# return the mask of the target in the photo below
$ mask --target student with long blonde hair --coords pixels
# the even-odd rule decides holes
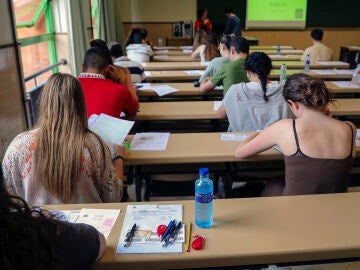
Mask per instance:
[[[6,151],[2,166],[4,171],[5,185],[10,194],[24,198],[31,205],[71,203],[119,202],[122,195],[122,189],[124,150],[121,146],[116,146],[117,158],[112,163],[110,151],[99,137],[88,129],[86,108],[84,96],[80,82],[69,74],[56,73],[49,78],[42,91],[40,103],[40,116],[37,128],[20,134],[14,139]]]

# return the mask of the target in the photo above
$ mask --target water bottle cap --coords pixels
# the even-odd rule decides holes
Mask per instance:
[[[209,173],[209,169],[207,168],[200,168],[199,171],[199,175],[201,176],[210,174]]]

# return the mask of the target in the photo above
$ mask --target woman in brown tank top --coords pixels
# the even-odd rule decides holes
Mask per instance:
[[[276,145],[280,147],[281,151],[284,155],[285,167],[285,181],[277,181],[269,182],[264,191],[263,196],[310,194],[342,192],[347,191],[348,179],[355,154],[355,147],[356,127],[350,122],[343,122],[329,117],[328,105],[332,100],[329,92],[322,80],[313,78],[304,74],[294,74],[287,79],[283,91],[283,96],[288,103],[296,119],[285,119],[278,121],[261,132],[256,133],[238,146],[235,156],[239,158],[245,158],[270,148]]]

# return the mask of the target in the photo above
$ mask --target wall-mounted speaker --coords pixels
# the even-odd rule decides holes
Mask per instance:
[[[184,23],[182,25],[182,37],[187,38],[192,38],[193,36],[193,25],[191,20],[186,20],[188,21],[184,21]]]
[[[173,37],[181,37],[182,35],[181,31],[182,33],[181,25],[180,23],[177,23],[173,24]]]

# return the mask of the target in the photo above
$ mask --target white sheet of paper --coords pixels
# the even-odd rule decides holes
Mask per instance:
[[[170,135],[170,133],[169,133],[144,132],[146,133],[136,133],[131,142],[131,145],[130,150],[150,150],[161,151],[166,150],[167,145]]]
[[[337,69],[336,72],[337,74],[352,75],[354,72],[354,70],[344,69]]]
[[[144,67],[146,67],[148,63],[146,62],[141,62],[140,64]]]
[[[89,129],[101,137],[109,147],[110,151],[113,151],[113,144],[121,145],[131,129],[134,125],[134,121],[130,121],[117,118],[105,114],[101,114],[98,116],[91,116],[88,121]]]
[[[80,212],[79,216],[76,222],[77,223],[83,223],[88,224],[94,227],[104,235],[106,239],[107,239],[118,216],[120,212],[120,209],[93,209],[83,208]]]
[[[152,73],[149,71],[144,71],[145,76],[152,76]]]
[[[311,71],[313,71],[315,73],[325,75],[329,75],[336,74],[338,73],[334,70],[330,69],[311,69]]]
[[[188,46],[180,46],[181,49],[186,50],[184,49],[191,50],[193,49],[193,46],[190,45]]]
[[[124,219],[123,225],[117,246],[116,253],[178,253],[182,252],[182,244],[184,241],[184,229],[181,230],[175,242],[167,247],[163,248],[159,238],[156,233],[157,227],[162,224],[168,225],[171,220],[182,221],[183,211],[183,205],[128,205]],[[124,248],[124,241],[127,233],[135,223],[137,224],[135,235],[129,247]]]
[[[157,86],[153,86],[152,89],[160,96],[162,96],[179,91],[179,90],[175,88],[168,85],[159,85]]]
[[[157,59],[164,59],[168,58],[168,55],[164,54],[165,55],[155,55],[154,58]]]
[[[224,88],[221,84],[221,86],[217,86],[213,89],[216,90],[222,90],[220,91],[224,90]]]
[[[339,87],[344,88],[360,88],[360,85],[358,85],[350,81],[330,81],[334,84]]]
[[[348,66],[349,64],[345,62],[339,61],[320,61],[316,62],[322,65],[339,65]]]
[[[66,217],[66,221],[74,223],[76,223],[77,219],[79,218],[80,212],[82,210],[61,210],[61,211]]]
[[[359,147],[360,147],[360,129],[357,129],[356,140],[356,146]]]
[[[182,53],[192,53],[192,49],[184,49],[183,48]]]
[[[213,108],[214,111],[218,111],[219,107],[222,105],[222,101],[214,101]]]
[[[169,50],[167,49],[162,49],[155,51],[158,53],[164,53],[164,54],[169,52]]]
[[[139,86],[143,86],[140,88],[138,88],[138,91],[145,90],[153,90],[153,86],[152,88],[151,83],[137,83],[134,85]]]
[[[238,134],[228,133],[224,133],[222,134],[221,135],[221,140],[224,141],[243,141],[250,136],[246,134]]]
[[[186,74],[193,75],[201,75],[205,72],[202,70],[186,70],[184,71]]]

